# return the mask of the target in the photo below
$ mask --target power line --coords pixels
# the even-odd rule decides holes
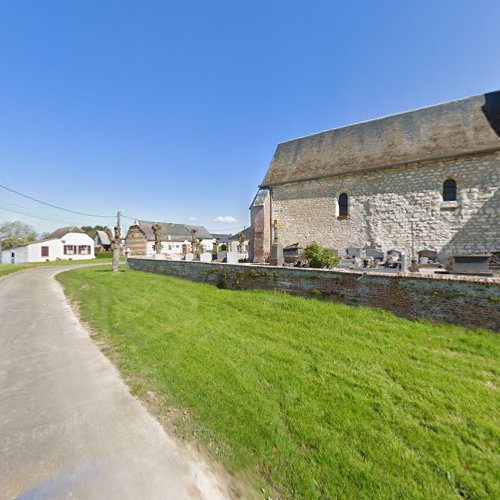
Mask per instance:
[[[132,220],[141,220],[140,218],[128,216],[122,213],[121,212],[121,216],[124,218],[126,218]]]
[[[50,222],[55,223],[62,223],[64,222],[60,220],[50,219],[45,217],[35,216],[28,213],[18,211],[3,207],[1,207],[0,206],[1,210],[5,211],[19,215],[22,215],[31,218]]]
[[[79,215],[91,217],[103,218],[107,218],[114,217],[113,215],[102,215],[90,214],[72,210],[49,203],[19,192],[15,190],[4,185],[0,184],[0,187],[8,191],[41,204],[67,212]]]
[[[0,206],[3,210],[10,211],[31,217],[37,218],[39,214],[40,215],[52,218],[54,222],[67,222],[70,218],[74,220],[74,216],[67,214],[58,214],[56,213],[33,209],[33,208],[5,201],[6,200],[0,200]],[[22,212],[18,210],[21,208]],[[28,211],[29,213],[24,212]],[[35,213],[35,215],[31,214]]]

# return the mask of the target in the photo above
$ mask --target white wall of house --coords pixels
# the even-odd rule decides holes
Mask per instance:
[[[241,252],[240,251],[240,244],[238,240],[229,240],[229,251],[234,252],[238,252],[242,254],[248,254],[248,252],[249,240],[244,240],[243,244],[243,248]]]
[[[60,260],[87,260],[95,258],[94,247],[94,241],[87,234],[81,233],[68,233],[60,239],[36,242],[23,246],[1,251],[1,263],[15,263],[42,262]]]
[[[183,245],[186,245],[188,252],[191,252],[191,241],[187,239],[183,241],[162,241],[162,248],[160,253],[168,258],[176,259],[175,258],[180,259],[183,255]],[[206,252],[212,252],[213,246],[215,239],[201,239],[201,244],[205,249]],[[153,248],[155,242],[151,241],[148,241],[146,247],[146,257],[155,257],[155,252]]]

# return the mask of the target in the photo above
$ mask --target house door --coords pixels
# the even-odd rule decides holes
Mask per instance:
[[[15,263],[15,253],[13,252],[11,252],[11,263]]]

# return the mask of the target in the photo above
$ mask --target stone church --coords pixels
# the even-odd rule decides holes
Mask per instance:
[[[402,248],[412,258],[418,259],[420,251],[436,252],[440,261],[444,262],[449,255],[460,253],[480,253],[500,250],[500,90],[490,93],[322,132],[279,144],[264,179],[250,208],[251,218],[250,260],[263,263],[269,256],[272,238],[272,222],[278,220],[280,242],[285,246],[297,243],[302,246],[314,241],[325,247],[338,250],[340,256],[350,247],[379,249]]]

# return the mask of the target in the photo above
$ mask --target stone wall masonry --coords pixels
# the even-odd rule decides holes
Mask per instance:
[[[445,262],[448,256],[454,253],[467,253],[500,251],[500,152],[491,153],[409,165],[363,173],[339,175],[331,178],[272,186],[272,217],[279,220],[283,245],[298,243],[302,246],[314,241],[323,246],[337,249],[342,253],[349,247],[364,247],[370,245],[385,250],[395,247],[404,248],[409,255],[416,256],[420,250],[434,250],[438,252],[440,261]],[[455,179],[457,184],[457,202],[442,202],[443,182],[449,178]],[[337,197],[344,192],[349,195],[349,218],[338,218]]]
[[[473,328],[484,328],[500,332],[500,278],[455,277],[443,275],[435,276],[407,273],[389,274],[354,272],[338,270],[322,270],[267,266],[176,261],[159,261],[147,259],[131,258],[127,261],[130,269],[167,275],[183,279],[207,283],[229,289],[257,289],[278,290],[297,295],[321,298],[347,304],[381,308],[410,319],[426,319],[439,322],[446,322]]]

